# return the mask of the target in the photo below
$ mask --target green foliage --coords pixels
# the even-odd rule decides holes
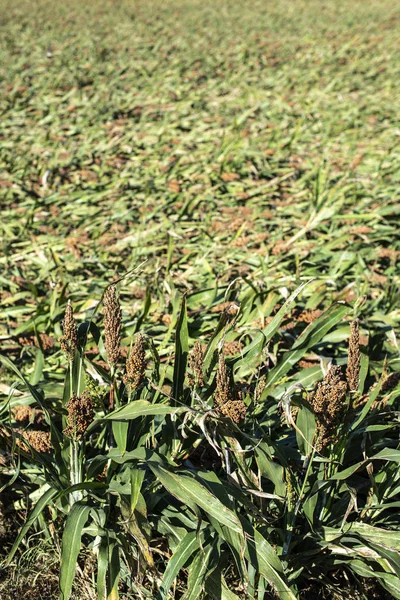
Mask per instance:
[[[190,322],[185,315],[184,301],[176,325],[176,350],[172,365],[164,374],[149,361],[159,361],[158,352],[148,353],[145,383],[134,395],[125,387],[123,362],[103,377],[85,357],[87,348],[81,347],[81,369],[65,370],[65,389],[79,389],[76,378],[87,382],[80,398],[84,408],[94,400],[95,412],[84,428],[76,403],[78,429],[71,428],[71,413],[66,414],[65,404],[45,396],[40,381],[34,385],[4,356],[1,361],[21,380],[21,400],[44,413],[41,429],[33,419],[22,431],[18,426],[18,413],[12,391],[3,409],[2,439],[9,445],[11,460],[21,460],[19,479],[30,492],[31,513],[12,547],[6,564],[10,564],[28,532],[52,515],[54,535],[61,538],[60,598],[70,599],[81,545],[92,551],[97,561],[97,591],[99,597],[118,598],[121,585],[131,590],[131,568],[136,563],[135,587],[143,594],[167,600],[177,587],[184,589],[184,599],[206,597],[212,584],[215,598],[229,597],[230,581],[251,599],[273,592],[283,599],[296,599],[309,578],[323,587],[340,566],[358,587],[360,578],[373,577],[396,598],[400,541],[398,517],[399,454],[394,403],[398,397],[384,372],[376,386],[372,372],[366,374],[363,392],[348,393],[342,420],[336,424],[335,437],[327,444],[321,442],[318,411],[314,414],[313,397],[298,382],[282,384],[282,378],[267,377],[261,397],[257,392],[267,345],[280,332],[260,338],[258,367],[246,346],[242,352],[258,376],[247,384],[245,418],[238,421],[214,402],[216,360],[209,363],[209,377],[200,387],[186,369]],[[287,373],[287,357],[299,351],[310,354],[339,328],[349,307],[340,304],[324,312],[296,338],[269,372]],[[234,333],[238,322],[229,316],[230,304],[221,323],[224,338]],[[51,452],[27,432],[49,436],[53,448]],[[119,444],[114,425],[124,423],[124,444]],[[211,470],[196,449],[214,457]],[[239,393],[238,380],[230,382],[232,397]],[[163,552],[158,555],[154,540],[162,540]],[[100,348],[101,328],[95,328],[95,340]],[[244,359],[232,357],[231,366],[235,373],[235,363]],[[118,409],[109,399],[118,398]],[[382,370],[375,361],[374,372]]]
[[[0,485],[7,513],[23,522],[3,556],[6,573],[18,568],[37,541],[59,557],[60,598],[250,600],[355,597],[399,597],[399,338],[398,123],[399,73],[398,10],[387,0],[357,3],[311,0],[239,3],[232,0],[67,3],[19,0],[11,4],[1,0],[0,75],[6,86],[1,98],[0,198],[2,254],[0,258]],[[312,396],[333,362],[345,371],[350,320],[360,319],[361,336],[359,390],[345,393],[341,410],[327,435]],[[120,360],[110,370],[105,345],[101,298],[111,283],[119,289],[123,319]],[[71,301],[77,323],[75,350],[65,357],[59,342],[67,301]],[[147,362],[139,378],[126,378],[126,359],[141,333]],[[223,355],[230,401],[216,405],[217,365]],[[197,341],[197,358],[195,372],[192,352]]]

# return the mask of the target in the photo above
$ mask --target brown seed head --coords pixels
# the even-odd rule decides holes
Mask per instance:
[[[143,384],[145,377],[146,362],[145,357],[145,348],[143,335],[139,333],[136,338],[135,343],[126,362],[126,373],[123,378],[125,384],[130,390],[134,390],[138,388]]]
[[[318,384],[317,389],[313,398],[313,402],[314,412],[318,415],[323,415],[331,421],[342,410],[347,390],[347,384],[343,376],[342,370],[340,366],[331,366],[324,378],[323,381]]]
[[[296,320],[299,322],[303,322],[307,324],[309,324],[313,322],[322,315],[322,310],[317,309],[313,310],[309,309],[305,309],[300,312],[300,313],[296,314]]]
[[[399,384],[400,380],[400,372],[393,372],[388,375],[385,378],[382,385],[381,392],[381,393],[385,393],[390,391],[394,389]]]
[[[34,412],[32,408],[28,405],[19,405],[12,409],[13,416],[16,422],[23,423],[27,423],[32,419],[33,421],[34,413]]]
[[[233,422],[237,424],[245,418],[246,412],[246,406],[242,400],[232,400],[227,402],[218,408],[219,412],[224,415],[230,418]]]
[[[204,348],[200,341],[196,341],[194,346],[189,355],[188,360],[188,365],[193,375],[188,375],[189,384],[192,386],[197,385],[201,387],[204,387],[203,368],[204,352]]]
[[[226,403],[233,400],[233,398],[230,379],[227,371],[226,364],[224,358],[220,353],[218,367],[216,377],[216,389],[214,395],[214,402],[218,407]]]
[[[240,353],[243,348],[244,347],[242,343],[236,340],[232,340],[234,341],[229,341],[225,342],[222,350],[224,355],[227,356],[232,356],[236,354]]]
[[[359,321],[355,320],[350,324],[351,333],[349,341],[348,356],[348,360],[346,372],[346,377],[350,391],[357,391],[359,384],[359,378],[361,357],[360,348]]]
[[[235,399],[233,394],[231,378],[229,376],[223,354],[220,354],[216,378],[216,389],[214,395],[214,403],[218,412],[230,418],[234,423],[238,423],[245,417],[246,411],[246,407],[244,403],[241,399]]]
[[[63,328],[63,335],[60,339],[60,345],[62,350],[66,356],[71,363],[78,345],[77,340],[77,328],[73,313],[71,302],[68,300],[65,312],[65,314],[62,326]]]
[[[50,452],[52,448],[51,444],[50,433],[48,432],[33,430],[28,430],[26,431],[20,431],[22,436],[29,444],[33,449],[40,453],[45,453]],[[22,447],[27,447],[21,441]]]
[[[317,444],[317,449],[322,449],[331,441],[332,435],[345,411],[346,407],[345,399],[348,387],[340,366],[331,366],[323,381],[319,383],[315,392],[309,396],[309,400],[313,407],[317,420],[317,433],[318,437]]]
[[[115,286],[108,287],[104,295],[103,305],[104,323],[105,347],[109,363],[113,366],[117,364],[120,354],[121,324],[122,323],[121,319],[122,315],[119,300]]]
[[[67,426],[63,432],[65,435],[74,439],[79,439],[84,434],[94,417],[94,402],[88,390],[86,390],[78,397],[74,392],[67,404],[68,413],[67,420]]]
[[[259,380],[255,389],[254,396],[254,398],[255,402],[259,402],[264,391],[266,387],[266,377],[264,374]]]

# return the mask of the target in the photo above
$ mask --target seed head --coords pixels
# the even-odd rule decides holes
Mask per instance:
[[[382,385],[381,392],[381,393],[385,393],[390,391],[394,389],[398,384],[400,381],[400,372],[393,372],[388,375],[385,378]]]
[[[224,358],[220,353],[218,367],[216,377],[216,389],[214,395],[214,401],[217,406],[220,406],[228,402],[233,400],[233,397],[231,387],[231,382],[227,371],[226,364]]]
[[[109,364],[113,366],[117,364],[120,354],[121,324],[121,310],[119,300],[115,286],[108,287],[104,295],[103,305],[104,323],[105,347]]]
[[[222,351],[225,356],[232,356],[241,352],[243,348],[243,344],[236,340],[232,340],[234,341],[229,341],[225,342]]]
[[[143,335],[139,333],[136,338],[135,343],[126,362],[126,373],[123,378],[124,384],[131,390],[136,390],[143,384],[145,377],[146,362],[145,357],[145,348]]]
[[[12,411],[15,421],[21,423],[27,423],[31,420],[33,421],[34,414],[34,410],[28,405],[18,405]]]
[[[188,365],[193,375],[188,375],[189,383],[192,387],[198,385],[196,386],[202,387],[204,386],[203,369],[204,353],[204,349],[200,341],[196,341],[196,342],[188,357]]]
[[[29,430],[25,431],[19,431],[21,434],[24,440],[26,440],[33,449],[40,453],[47,453],[51,451],[52,447],[51,445],[50,434],[49,432],[33,430]],[[24,448],[28,448],[22,441],[20,445]]]
[[[230,418],[233,422],[237,424],[245,418],[246,412],[246,406],[242,400],[231,400],[218,407],[218,411],[222,414]]]
[[[234,423],[238,423],[245,417],[246,411],[246,407],[244,403],[241,399],[235,399],[232,390],[232,384],[231,379],[229,376],[223,354],[220,354],[216,378],[216,389],[214,395],[214,403],[218,412],[230,418]]]
[[[94,402],[88,390],[86,390],[78,397],[74,392],[67,404],[68,413],[67,420],[67,426],[63,432],[65,435],[74,439],[79,439],[84,434],[94,417]]]
[[[350,325],[351,333],[349,341],[348,356],[348,360],[346,372],[346,377],[350,392],[351,391],[357,391],[359,384],[359,378],[361,357],[359,335],[359,321],[355,320]]]
[[[254,396],[254,400],[256,403],[260,401],[262,395],[266,387],[266,377],[264,374],[259,380],[255,389]]]
[[[76,323],[75,321],[72,306],[70,300],[68,300],[66,308],[63,322],[62,326],[63,330],[63,335],[60,339],[60,345],[62,350],[66,356],[69,361],[72,362],[78,345],[77,338],[78,340]]]
[[[285,475],[287,499],[288,506],[291,511],[295,506],[296,502],[296,493],[294,484],[293,480],[294,478],[291,472],[287,469],[286,469],[284,473]]]
[[[333,433],[345,412],[346,406],[345,400],[348,387],[347,383],[339,366],[331,366],[323,381],[319,383],[315,392],[309,396],[309,400],[313,407],[317,420],[317,449],[322,449],[331,441]]]

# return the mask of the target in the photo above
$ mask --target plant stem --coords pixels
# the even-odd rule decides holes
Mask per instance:
[[[300,492],[299,496],[294,509],[290,517],[287,527],[285,540],[283,545],[282,554],[285,556],[288,552],[292,537],[295,526],[297,515],[299,511],[304,495],[305,489],[307,485],[312,466],[313,461],[315,453],[315,448],[313,448],[311,455],[310,455],[305,475]]]
[[[75,485],[81,483],[81,471],[79,461],[79,441],[72,439],[70,448],[71,456],[70,473],[71,485]],[[71,506],[82,498],[82,491],[78,490],[71,493],[70,498],[70,502]]]

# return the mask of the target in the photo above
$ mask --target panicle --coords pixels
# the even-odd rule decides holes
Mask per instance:
[[[220,354],[216,378],[216,389],[214,395],[214,403],[218,412],[229,418],[236,424],[243,420],[246,414],[246,406],[241,398],[235,400],[232,390],[231,380],[229,376],[223,354]]]
[[[220,354],[219,357],[218,367],[216,377],[216,389],[214,395],[214,401],[217,406],[220,406],[228,402],[233,400],[233,398],[230,379],[227,370],[226,364],[224,358],[222,354]]]
[[[350,392],[351,391],[357,391],[359,384],[359,378],[361,357],[360,348],[359,321],[355,320],[350,325],[351,334],[350,335],[348,353],[348,359],[346,373],[346,377]]]
[[[347,382],[344,377],[340,366],[331,366],[324,378],[318,385],[315,392],[309,395],[309,400],[313,407],[317,420],[317,450],[321,450],[332,441],[334,433],[346,409],[346,396],[348,389]]]
[[[259,402],[266,387],[266,383],[267,383],[265,374],[264,376],[263,374],[259,380],[256,386],[254,394],[254,400],[256,403]]]
[[[65,435],[74,439],[79,439],[83,435],[94,418],[94,402],[88,390],[86,390],[79,396],[74,392],[67,404],[68,413],[67,420],[67,426],[63,432]]]
[[[51,444],[50,433],[48,432],[36,430],[27,430],[25,431],[19,431],[23,439],[26,440],[33,449],[40,453],[46,453],[50,452],[52,448]],[[25,444],[22,441],[19,445],[26,448]]]
[[[204,356],[204,350],[201,343],[198,339],[189,355],[188,360],[188,365],[193,375],[188,375],[189,384],[192,386],[196,385],[200,387],[204,386],[203,368]]]
[[[227,402],[218,408],[219,412],[224,415],[230,418],[233,422],[237,424],[245,418],[246,412],[246,406],[243,401],[239,399],[240,400],[231,400]]]
[[[62,325],[63,331],[63,335],[60,339],[60,345],[62,350],[66,356],[69,361],[72,362],[78,345],[77,326],[74,317],[72,306],[70,300],[68,300]]]
[[[13,416],[16,422],[25,423],[23,422],[28,422],[32,419],[33,421],[34,414],[34,410],[28,405],[19,405],[15,407],[14,407],[12,411]]]
[[[145,377],[146,363],[144,337],[140,332],[136,338],[135,343],[126,362],[126,373],[123,378],[125,385],[131,390],[136,390],[143,384]]]
[[[105,346],[108,361],[110,365],[114,366],[117,364],[120,354],[121,327],[122,323],[122,316],[119,299],[114,285],[108,287],[104,295],[103,304],[104,324]]]
[[[236,340],[231,340],[233,341],[228,341],[224,343],[222,351],[225,356],[232,356],[241,352],[243,348],[244,347],[242,343]]]

